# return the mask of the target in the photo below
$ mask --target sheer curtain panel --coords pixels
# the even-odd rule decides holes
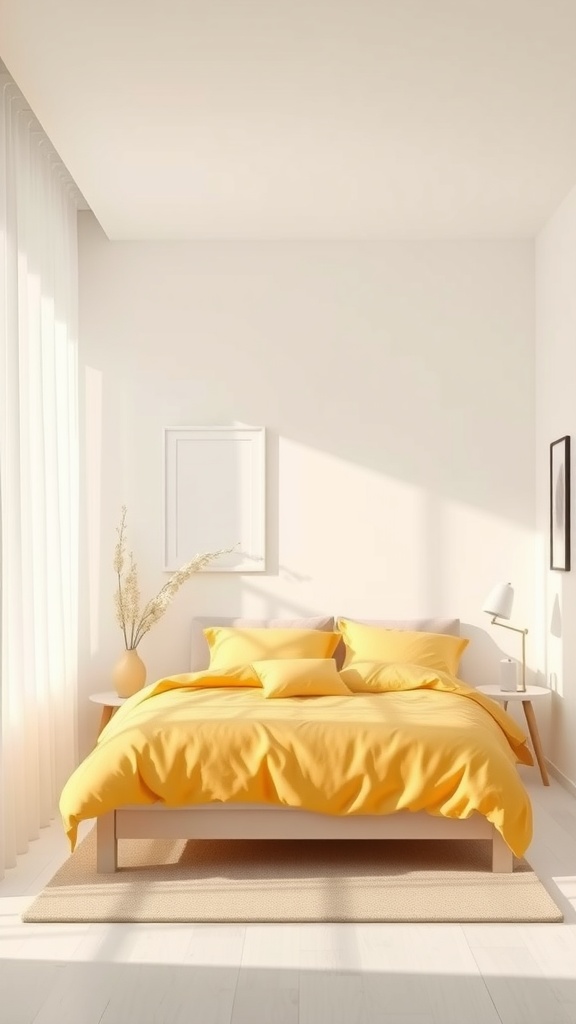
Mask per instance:
[[[77,189],[11,78],[0,64],[0,578],[1,585],[0,750],[0,873],[12,865],[55,814],[59,792],[76,759],[78,512],[77,317]]]

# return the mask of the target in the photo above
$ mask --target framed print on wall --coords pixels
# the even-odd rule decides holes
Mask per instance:
[[[201,552],[232,548],[236,545],[235,550],[209,564],[202,572],[264,572],[265,566],[265,431],[263,427],[196,426],[192,427],[167,427],[164,431],[164,571],[174,571]]]
[[[564,436],[551,443],[550,448],[550,566],[551,570],[569,571],[571,555],[570,504],[570,436]]]

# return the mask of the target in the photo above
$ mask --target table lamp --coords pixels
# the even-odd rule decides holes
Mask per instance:
[[[514,590],[510,583],[498,583],[491,591],[484,602],[483,611],[492,616],[492,623],[521,634],[522,638],[522,670],[520,691],[526,692],[526,672],[525,639],[529,629],[511,626],[506,622],[496,621],[500,619],[510,619],[514,596]]]

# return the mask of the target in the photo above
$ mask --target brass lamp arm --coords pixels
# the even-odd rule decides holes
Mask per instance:
[[[526,692],[525,668],[526,670],[525,645],[525,639],[528,632],[528,628],[523,628],[515,627],[503,622],[498,621],[498,616],[492,616],[491,623],[521,634],[522,636],[522,680],[521,691]]]

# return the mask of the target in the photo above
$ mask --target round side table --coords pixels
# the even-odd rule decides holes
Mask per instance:
[[[544,786],[549,786],[549,780],[532,701],[549,697],[551,691],[544,687],[528,685],[525,691],[502,691],[499,686],[494,684],[477,686],[478,691],[503,704],[506,711],[509,702],[521,702],[527,723],[529,732]]]
[[[89,698],[91,702],[102,706],[102,712],[98,735],[100,734],[118,708],[125,702],[126,698],[120,697],[115,691],[111,690],[91,694]]]

